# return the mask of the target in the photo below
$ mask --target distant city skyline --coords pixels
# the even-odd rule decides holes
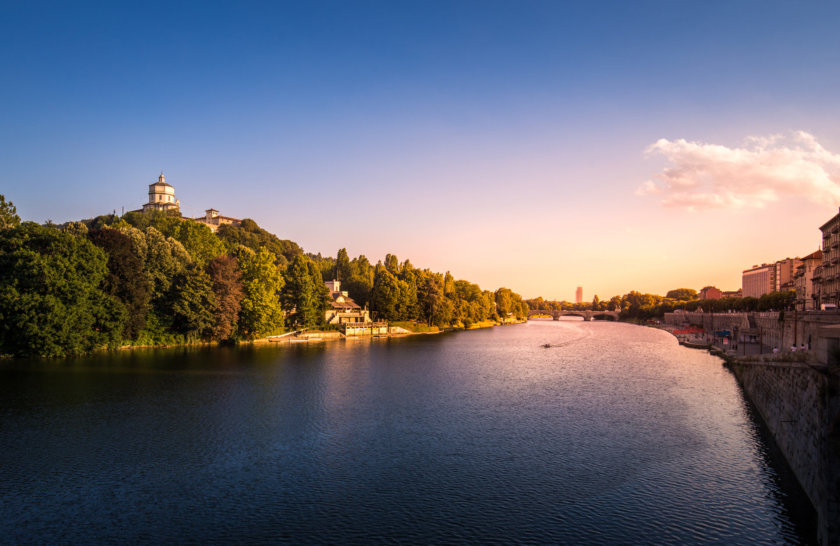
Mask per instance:
[[[354,3],[222,5],[192,2],[121,4],[16,3],[5,7],[0,26],[0,66],[9,84],[0,89],[0,158],[4,167],[0,191],[25,220],[62,222],[141,207],[161,169],[175,190],[185,216],[200,217],[210,207],[236,218],[251,218],[281,238],[294,240],[308,252],[334,256],[340,247],[376,262],[390,252],[420,267],[446,271],[492,290],[505,285],[524,296],[571,301],[579,283],[602,300],[634,290],[664,295],[670,288],[715,286],[726,291],[740,288],[742,271],[756,264],[807,255],[821,247],[820,226],[837,213],[840,202],[840,99],[837,95],[840,4],[824,2],[663,3],[488,2]]]

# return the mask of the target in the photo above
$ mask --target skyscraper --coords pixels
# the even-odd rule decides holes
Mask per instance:
[[[575,299],[576,299],[576,303],[582,303],[583,299],[583,291],[582,287],[578,286],[576,290],[576,294]]]

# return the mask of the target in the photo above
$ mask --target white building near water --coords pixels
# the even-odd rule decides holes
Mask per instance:
[[[366,323],[371,323],[368,310],[362,308],[350,298],[348,292],[340,290],[340,281],[334,280],[325,283],[330,292],[332,299],[330,303],[330,307],[325,314],[325,320],[327,324]]]

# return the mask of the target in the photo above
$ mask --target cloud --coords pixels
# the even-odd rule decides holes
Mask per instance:
[[[648,155],[662,154],[671,165],[641,185],[636,191],[636,195],[660,195],[663,205],[691,210],[717,208],[762,208],[785,197],[801,196],[819,203],[840,204],[840,154],[835,154],[822,147],[813,135],[800,131],[788,137],[777,135],[747,138],[743,147],[736,148],[690,141],[660,139],[645,150]]]

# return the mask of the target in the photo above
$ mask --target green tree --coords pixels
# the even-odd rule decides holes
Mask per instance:
[[[377,318],[385,320],[399,320],[400,291],[399,280],[381,263],[376,266],[370,300],[371,309],[376,312]]]
[[[199,266],[203,266],[215,257],[225,254],[226,250],[224,245],[219,238],[215,236],[211,230],[205,225],[201,223],[187,220],[179,222],[173,229],[172,237],[176,240],[180,242],[190,255],[193,261]]]
[[[275,256],[275,260],[278,265],[285,265],[296,256],[303,253],[302,249],[294,242],[280,239],[275,235],[259,227],[254,220],[246,218],[238,225],[229,224],[220,226],[216,232],[218,237],[231,251],[235,251],[240,245],[251,249],[256,252],[265,247],[271,254]]]
[[[173,329],[184,336],[186,340],[209,339],[212,333],[212,328],[215,322],[214,314],[217,308],[217,303],[213,293],[209,275],[201,268],[193,264],[184,271],[176,276],[173,282],[169,299]]]
[[[344,283],[350,281],[353,276],[352,266],[345,248],[341,248],[337,253],[334,278]]]
[[[445,307],[445,298],[443,294],[443,276],[439,274],[434,274],[427,270],[420,278],[417,288],[417,292],[418,306],[420,310],[420,316],[428,325],[443,325],[446,317],[444,317]]]
[[[325,317],[325,311],[328,304],[329,293],[323,281],[318,266],[307,256],[301,255],[295,257],[288,266],[284,274],[285,286],[283,293],[283,302],[286,309],[290,310],[290,321],[298,328],[314,327],[323,324]]]
[[[239,331],[242,338],[252,339],[276,334],[283,331],[285,319],[279,298],[279,294],[284,286],[283,276],[275,263],[275,257],[266,249],[261,249],[256,253],[245,247],[241,247],[238,256],[239,265],[242,272],[242,284],[244,295],[241,304],[239,319]]]
[[[3,230],[15,227],[20,224],[20,219],[16,212],[16,208],[11,201],[6,201],[4,196],[0,193],[0,230]]]
[[[145,272],[152,285],[152,299],[158,301],[165,297],[169,292],[172,280],[176,275],[184,271],[188,265],[192,263],[192,259],[181,243],[170,237],[165,237],[160,231],[153,227],[148,227],[144,232],[146,257],[145,262]]]
[[[21,356],[33,355],[51,357],[85,353],[101,347],[118,346],[126,317],[125,308],[118,300],[104,293],[100,287],[107,274],[107,258],[104,252],[84,237],[80,237],[55,229],[28,222],[0,232],[0,353]]]
[[[395,276],[400,273],[400,267],[399,262],[397,256],[393,255],[389,253],[385,256],[384,265],[391,274]]]
[[[495,293],[495,301],[497,314],[502,319],[506,319],[510,316],[513,316],[515,312],[514,307],[513,292],[507,288],[498,288]]]
[[[679,288],[677,289],[669,290],[666,294],[665,298],[673,299],[679,301],[688,301],[697,299],[697,291],[693,289],[685,288]]]
[[[361,306],[369,305],[370,299],[370,295],[373,285],[374,269],[367,258],[361,254],[359,257],[351,261],[351,278],[347,281],[342,281],[342,288],[346,289],[353,300]]]
[[[448,270],[444,276],[444,295],[448,298],[452,298],[455,291],[454,278]]]
[[[108,258],[107,264],[108,272],[103,282],[103,288],[106,293],[117,298],[126,308],[127,318],[123,335],[126,339],[135,340],[144,328],[151,296],[151,284],[144,274],[144,265],[137,251],[134,250],[132,238],[110,227],[88,232],[88,237],[94,244],[104,250]]]

